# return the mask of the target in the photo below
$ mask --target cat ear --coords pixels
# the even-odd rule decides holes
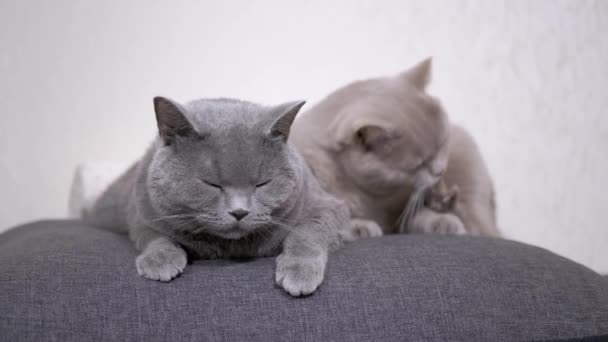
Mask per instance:
[[[428,57],[414,66],[407,70],[401,73],[401,77],[405,78],[409,82],[419,89],[423,90],[427,87],[430,82],[431,77],[432,61],[432,57]]]
[[[154,106],[159,134],[165,143],[169,144],[178,136],[187,136],[193,133],[194,129],[186,117],[184,108],[179,104],[167,98],[162,97],[154,97]]]
[[[383,144],[391,138],[391,136],[388,131],[384,128],[376,125],[365,125],[356,130],[354,138],[355,142],[361,145],[367,150],[371,150]]]
[[[273,111],[278,118],[272,123],[270,131],[271,136],[279,137],[287,141],[290,132],[290,128],[297,114],[306,101],[296,101],[283,104],[276,107]]]

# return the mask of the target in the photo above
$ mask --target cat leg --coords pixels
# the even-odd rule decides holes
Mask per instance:
[[[413,233],[421,233],[450,234],[454,234],[458,235],[466,233],[465,227],[459,217],[451,213],[442,213],[436,212],[428,208],[422,208],[416,213],[408,227],[408,232]]]
[[[313,293],[323,281],[325,269],[328,257],[328,249],[320,246],[314,246],[314,242],[310,241],[306,241],[291,232],[284,242],[284,251],[276,258],[276,283],[287,291],[290,295],[295,296],[307,295]]]
[[[309,200],[315,205],[309,205],[305,203],[307,210],[299,215],[305,219],[299,224],[294,227],[286,227],[288,232],[283,242],[281,254],[276,258],[275,282],[293,296],[298,296],[311,294],[319,287],[323,280],[329,252],[339,247],[343,241],[340,233],[349,225],[350,215],[348,208],[345,203],[322,192],[319,187],[317,196],[310,196]]]
[[[314,217],[308,216],[308,221],[290,229],[283,243],[282,253],[276,259],[276,268],[275,279],[277,284],[282,287],[292,296],[308,295],[314,292],[322,282],[330,250],[338,247],[341,243],[340,232],[348,223],[349,215],[346,205],[336,204],[333,200],[320,203],[321,208],[311,208],[311,212],[315,212]]]
[[[383,235],[383,232],[379,225],[374,221],[362,219],[350,219],[350,227],[342,231],[341,235],[344,241],[350,242],[362,238],[375,237],[379,237]]]
[[[187,262],[187,255],[183,248],[169,238],[154,231],[148,228],[142,227],[140,228],[133,228],[130,232],[131,239],[135,242],[136,248],[142,252],[136,259],[136,267],[138,274],[152,280],[169,281],[175,278],[182,273],[186,266]]]

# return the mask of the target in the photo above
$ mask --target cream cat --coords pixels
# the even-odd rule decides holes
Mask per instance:
[[[303,114],[294,123],[290,138],[304,156],[325,189],[348,202],[355,231],[364,236],[374,236],[389,233],[403,232],[468,234],[494,236],[500,235],[496,226],[493,184],[481,155],[471,136],[461,127],[451,124],[439,101],[425,92],[430,79],[431,59],[426,60],[395,76],[377,78],[355,82],[337,90]],[[455,189],[456,194],[445,193],[451,203],[443,210],[434,210],[427,205],[429,190],[440,182],[445,189]]]

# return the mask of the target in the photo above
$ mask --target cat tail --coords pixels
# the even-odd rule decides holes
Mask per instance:
[[[111,225],[104,224],[103,213],[96,209],[98,201],[114,181],[118,179],[123,172],[128,168],[127,164],[112,162],[97,162],[93,163],[84,163],[77,166],[72,183],[69,196],[68,211],[69,218],[81,220],[99,227],[118,232],[127,232],[126,227],[119,229]]]

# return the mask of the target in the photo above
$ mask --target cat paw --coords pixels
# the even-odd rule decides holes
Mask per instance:
[[[187,263],[187,256],[185,252],[181,247],[170,244],[158,244],[156,245],[151,245],[144,250],[136,259],[136,266],[138,274],[152,280],[169,281],[173,279],[183,272]]]
[[[276,283],[288,292],[292,296],[296,297],[310,294],[314,292],[323,281],[326,258],[320,257],[296,257],[282,254],[277,257],[276,274]]]
[[[383,235],[383,231],[377,223],[373,221],[357,219],[351,219],[351,231],[354,239],[373,237],[379,237]]]
[[[351,242],[363,238],[375,237],[379,237],[383,235],[383,232],[379,225],[376,222],[367,220],[359,219],[352,219],[350,222],[350,226],[348,227],[340,233],[342,238],[344,242]]]
[[[430,233],[447,235],[448,234],[457,235],[461,235],[466,233],[465,227],[460,219],[456,216],[452,214],[437,214],[433,219],[429,220],[428,225],[425,230],[425,232]]]

